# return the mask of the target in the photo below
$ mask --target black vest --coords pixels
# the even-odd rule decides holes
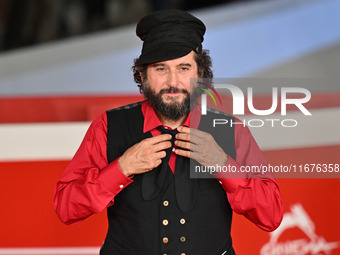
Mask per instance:
[[[219,182],[215,179],[198,179],[198,189],[197,200],[194,208],[188,212],[184,213],[177,207],[173,173],[169,169],[162,190],[155,199],[148,201],[142,200],[141,187],[143,174],[133,176],[133,183],[126,187],[115,197],[113,206],[107,208],[109,227],[105,241],[99,255],[164,255],[225,255],[234,254],[230,232],[232,216],[232,210],[228,201],[226,193]],[[109,163],[119,157],[130,147],[146,138],[151,137],[151,132],[143,133],[144,118],[141,109],[141,102],[111,110],[107,112],[108,127],[107,138],[107,155]],[[215,129],[218,135],[212,134],[217,142],[227,154],[235,158],[235,151],[234,128]],[[232,116],[209,112],[201,118],[209,118],[208,121],[201,121],[199,130],[208,130],[205,126],[215,118],[234,120]],[[223,139],[220,138],[223,131]]]

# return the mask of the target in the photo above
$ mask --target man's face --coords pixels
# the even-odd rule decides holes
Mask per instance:
[[[194,57],[195,53],[193,51],[184,57],[149,64],[147,68],[147,81],[143,81],[143,91],[145,96],[151,103],[155,109],[156,112],[164,117],[174,120],[176,120],[188,114],[190,110],[190,78],[198,78],[197,69],[197,65]]]

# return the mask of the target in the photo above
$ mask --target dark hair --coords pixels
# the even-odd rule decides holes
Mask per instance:
[[[208,78],[213,79],[212,62],[211,58],[209,55],[209,50],[202,50],[202,54],[195,53],[195,55],[194,55],[198,70],[198,76],[201,78]],[[148,64],[144,64],[139,66],[135,64],[138,60],[138,58],[137,57],[134,61],[134,65],[132,68],[133,72],[134,80],[139,88],[140,93],[142,93],[142,80],[141,76],[142,74],[144,80],[148,79],[147,78],[147,70]]]

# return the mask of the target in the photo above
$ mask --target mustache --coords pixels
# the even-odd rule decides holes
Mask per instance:
[[[165,93],[178,93],[189,94],[189,92],[185,89],[181,89],[174,87],[169,87],[171,88],[162,89],[160,90],[159,95],[163,95]]]

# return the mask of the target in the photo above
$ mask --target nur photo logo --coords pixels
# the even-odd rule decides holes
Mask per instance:
[[[287,107],[289,107],[300,112],[307,117],[312,115],[305,105],[311,98],[311,92],[307,89],[302,87],[288,86],[279,87],[271,86],[273,87],[266,86],[266,92],[270,91],[271,105],[265,109],[257,109],[254,105],[254,88],[243,86],[243,90],[247,90],[245,94],[239,86],[229,83],[214,82],[210,81],[214,86],[208,84],[208,82],[196,81],[197,86],[203,93],[201,96],[201,115],[207,115],[208,102],[207,97],[208,94],[217,107],[217,98],[221,106],[225,105],[223,100],[232,100],[232,112],[226,112],[238,117],[239,115],[244,116],[247,109],[248,115],[262,116],[262,119],[251,118],[246,121],[242,120],[243,124],[252,127],[261,127],[268,123],[272,128],[279,124],[281,127],[296,127],[299,122],[295,119],[291,119],[287,118]],[[230,125],[234,125],[237,123],[231,123],[224,119],[214,119],[213,126],[229,124]],[[277,112],[285,118],[270,118],[270,116]],[[257,90],[259,86],[254,81],[254,86]],[[263,119],[263,115],[268,118]]]

